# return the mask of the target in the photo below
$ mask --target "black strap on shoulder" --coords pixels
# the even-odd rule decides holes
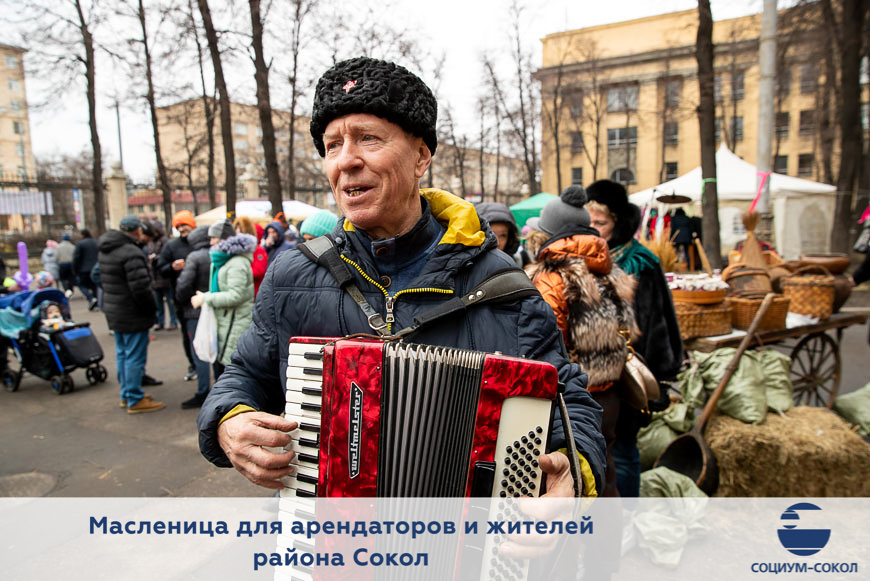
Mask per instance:
[[[370,327],[381,336],[389,336],[388,326],[381,316],[368,302],[357,286],[353,275],[348,267],[341,259],[331,235],[327,234],[297,245],[297,247],[308,259],[329,270],[341,288],[345,289],[363,312]]]
[[[524,271],[517,268],[513,268],[495,273],[468,292],[444,302],[414,318],[414,324],[396,333],[396,337],[405,337],[435,322],[466,310],[470,307],[482,304],[514,300],[540,294],[537,289]]]

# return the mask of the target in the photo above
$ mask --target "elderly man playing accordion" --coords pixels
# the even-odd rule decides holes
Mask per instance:
[[[285,451],[298,424],[280,416],[285,406],[284,382],[291,336],[339,337],[372,331],[371,320],[387,321],[393,331],[412,326],[416,317],[445,301],[464,294],[495,273],[516,267],[510,257],[497,250],[497,238],[468,202],[444,190],[418,188],[437,148],[436,126],[437,104],[431,91],[416,75],[393,63],[367,58],[356,58],[336,64],[321,77],[316,87],[310,131],[342,217],[330,237],[370,310],[366,314],[327,268],[299,250],[283,252],[269,268],[257,298],[252,324],[241,337],[229,366],[210,392],[198,417],[200,448],[206,459],[221,467],[232,466],[257,485],[281,489],[283,478],[291,474],[294,451]],[[421,329],[409,337],[412,343],[460,348],[537,360],[552,364],[557,370],[571,424],[582,483],[576,489],[566,452],[539,456],[548,496],[572,496],[577,489],[592,497],[601,489],[605,463],[604,442],[599,430],[601,411],[585,389],[586,376],[577,365],[569,363],[553,311],[539,295],[525,294],[522,298],[478,305]],[[559,413],[553,418],[551,450],[567,449]]]

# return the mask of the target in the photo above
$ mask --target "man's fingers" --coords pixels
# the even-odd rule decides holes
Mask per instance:
[[[291,421],[279,416],[262,412],[250,412],[245,414],[239,414],[248,416],[263,427],[286,432],[292,431],[298,427],[298,423]]]

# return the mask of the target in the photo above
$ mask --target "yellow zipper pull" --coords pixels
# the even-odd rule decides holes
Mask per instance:
[[[386,304],[386,322],[389,324],[393,323],[395,320],[393,313],[393,309],[394,305],[395,297],[386,296],[385,300]]]

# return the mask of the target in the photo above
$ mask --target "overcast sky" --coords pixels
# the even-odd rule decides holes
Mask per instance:
[[[446,51],[446,61],[441,80],[441,96],[450,102],[461,132],[472,135],[476,132],[475,105],[482,82],[480,55],[485,51],[491,54],[506,54],[509,49],[506,44],[509,25],[506,8],[510,0],[438,0],[431,2],[416,0],[395,0],[395,17],[425,46],[431,45],[434,51]],[[608,2],[581,0],[522,0],[526,7],[525,38],[528,47],[535,51],[535,65],[540,66],[540,39],[550,33],[621,21],[680,10],[697,8],[694,0],[612,0]],[[86,103],[79,91],[65,94],[61,105],[31,112],[33,150],[37,158],[51,157],[60,153],[75,154],[90,146]],[[149,117],[143,105],[121,107],[121,129],[125,169],[136,183],[152,181],[155,166]],[[113,104],[108,95],[118,89],[116,80],[103,78],[98,99],[98,126],[104,151],[109,161],[118,160],[118,131]],[[762,0],[712,0],[714,20],[761,12]],[[49,87],[28,79],[29,102],[45,101]],[[229,74],[252,76],[252,66],[238,58]],[[248,95],[232,95],[236,100],[255,103],[254,93]],[[357,4],[346,3],[351,10]],[[273,106],[282,106],[273,99]]]

